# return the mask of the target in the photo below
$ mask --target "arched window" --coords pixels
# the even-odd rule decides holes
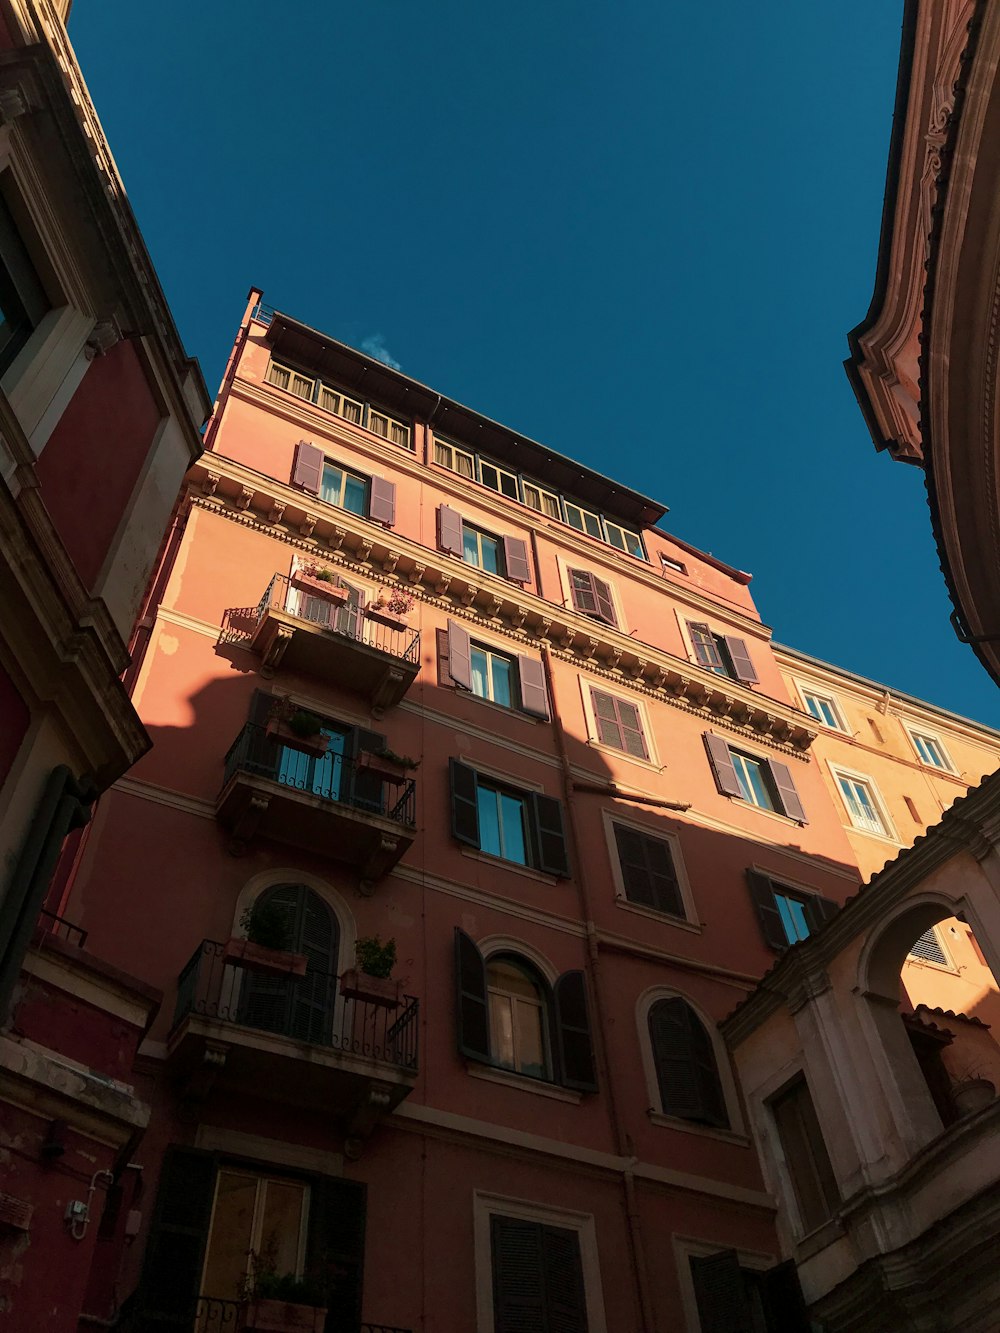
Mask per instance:
[[[523,962],[508,955],[499,955],[487,960],[487,986],[490,1029],[490,1046],[495,1064],[529,1076],[546,1079],[551,1078],[550,1042],[548,1033],[547,994],[528,966]]]
[[[729,1122],[712,1039],[701,1020],[689,1004],[679,996],[662,999],[653,1004],[648,1014],[648,1027],[662,1110],[667,1115],[716,1127],[729,1128]]]
[[[318,894],[301,883],[275,886],[262,894],[257,903],[278,909],[286,924],[285,949],[306,956],[306,976],[298,977],[247,972],[242,985],[240,1000],[240,1021],[249,1026],[315,1043],[323,1043],[329,1039],[336,989],[336,976],[339,939],[336,919],[328,906]]]

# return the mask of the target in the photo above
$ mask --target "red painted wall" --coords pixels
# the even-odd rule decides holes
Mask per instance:
[[[133,344],[123,340],[104,355],[94,359],[39,458],[36,469],[46,507],[86,587],[93,586],[119,526],[154,439],[162,415]]]

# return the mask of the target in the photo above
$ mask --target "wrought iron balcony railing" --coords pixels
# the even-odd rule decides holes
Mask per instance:
[[[289,973],[265,974],[248,970],[227,959],[225,943],[204,939],[179,976],[173,1031],[190,1015],[304,1041],[343,1054],[374,1060],[410,1072],[417,1072],[419,1000],[401,995],[395,1007],[341,994],[339,975],[307,967],[303,977]]]
[[[170,1322],[170,1328],[184,1325],[194,1333],[236,1333],[245,1328],[248,1305],[241,1301],[210,1297],[199,1297],[194,1307],[188,1310],[186,1319],[182,1309],[180,1318]],[[127,1312],[123,1312],[122,1328],[128,1333],[151,1333],[146,1321],[146,1312],[137,1307]],[[412,1333],[408,1329],[362,1322],[357,1333]],[[159,1327],[162,1320],[157,1318],[155,1326]]]
[[[350,759],[330,745],[325,754],[311,755],[276,742],[263,726],[247,723],[226,755],[224,786],[239,773],[244,772],[268,779],[284,787],[337,805],[380,816],[401,825],[413,826],[415,822],[415,781],[411,778],[387,777],[371,766],[377,758],[364,754]]]
[[[288,576],[275,573],[257,607],[233,608],[227,611],[220,641],[224,644],[252,644],[259,628],[269,610],[276,610],[402,661],[418,665],[420,660],[420,633],[407,627],[399,627],[387,623],[353,603],[338,603],[295,587]],[[330,587],[344,587],[343,581],[335,575],[330,581]]]

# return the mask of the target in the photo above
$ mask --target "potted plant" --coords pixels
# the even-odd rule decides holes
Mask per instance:
[[[226,962],[250,971],[268,974],[289,974],[297,976],[306,975],[307,956],[291,952],[288,948],[290,941],[289,924],[286,915],[276,902],[258,901],[245,909],[240,919],[240,926],[246,934],[242,937],[233,937],[224,945],[223,956]]]
[[[292,572],[290,581],[293,588],[338,604],[346,602],[349,596],[349,589],[343,585],[338,575],[331,569],[313,564],[302,566]]]
[[[287,699],[280,699],[273,705],[267,722],[266,733],[273,740],[318,758],[326,753],[330,742],[330,735],[323,732],[323,721],[310,711],[298,707]]]
[[[301,1279],[293,1273],[280,1274],[260,1260],[254,1251],[250,1251],[251,1269],[242,1293],[244,1303],[238,1327],[258,1333],[322,1333],[327,1318],[326,1297],[320,1285],[307,1277]]]
[[[972,1113],[991,1103],[997,1096],[996,1088],[992,1081],[986,1077],[979,1068],[970,1068],[952,1085],[952,1096],[960,1117]]]
[[[408,774],[419,766],[419,762],[408,756],[398,754],[391,750],[386,749],[378,752],[363,750],[359,752],[356,763],[359,770],[371,772],[384,780],[399,782],[404,780]]]
[[[383,588],[379,592],[375,600],[366,607],[366,615],[371,619],[395,629],[403,629],[407,627],[404,617],[413,607],[415,600],[414,595],[401,588],[387,590]]]
[[[342,995],[389,1008],[397,1008],[401,1001],[401,983],[390,978],[396,959],[396,944],[393,937],[383,943],[378,935],[358,937],[355,945],[357,966],[344,972],[341,978],[340,990]]]

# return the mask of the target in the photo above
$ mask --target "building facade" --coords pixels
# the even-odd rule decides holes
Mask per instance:
[[[814,752],[825,729],[793,682],[818,666],[772,646],[743,575],[658,528],[664,508],[265,306],[251,292],[199,462],[191,468],[128,677],[153,749],[102,800],[55,909],[86,930],[109,962],[165,996],[139,1056],[139,1091],[153,1113],[103,1233],[106,1259],[88,1294],[87,1315],[145,1329],[217,1329],[244,1318],[276,1274],[329,1311],[327,1328],[660,1330],[808,1329],[719,1025],[791,943],[818,931],[865,877],[827,766]],[[970,725],[969,754],[987,755],[999,737]],[[947,750],[976,767],[949,729]]]
[[[127,1166],[130,1150],[149,1117],[131,1082],[131,1060],[159,1003],[158,993],[91,953],[84,936],[42,909],[65,838],[78,839],[96,799],[144,753],[150,742],[121,680],[135,623],[182,478],[201,450],[200,429],[211,407],[197,366],[184,353],[65,31],[66,3],[28,0],[0,5],[0,1195],[0,1317],[12,1327],[75,1326],[90,1275],[97,1226],[87,1224],[87,1208]]]

